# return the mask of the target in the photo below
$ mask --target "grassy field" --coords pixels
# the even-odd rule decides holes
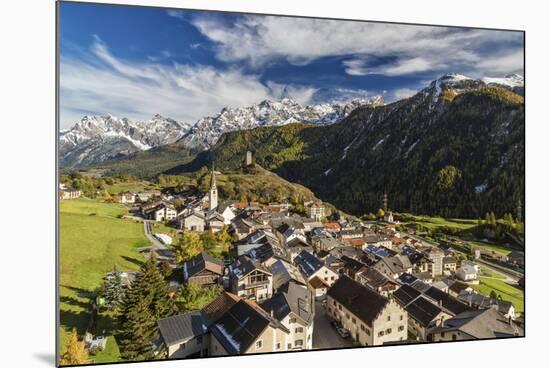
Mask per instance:
[[[149,244],[143,232],[143,225],[129,220],[124,220],[116,217],[124,212],[124,207],[116,204],[107,204],[92,200],[84,199],[61,201],[60,210],[60,292],[61,346],[63,350],[68,332],[75,326],[79,334],[83,334],[89,320],[89,310],[91,301],[86,294],[92,292],[101,284],[104,273],[110,271],[115,264],[122,270],[134,270],[138,268],[142,258],[136,249]],[[119,360],[119,352],[115,339],[109,335],[107,346],[105,350],[92,357],[96,363],[115,361]],[[116,327],[116,320],[108,316],[99,316],[96,333],[100,333],[103,329],[107,330],[107,334]]]
[[[107,186],[107,191],[112,194],[118,194],[123,192],[132,191],[140,191],[154,189],[158,189],[158,186],[149,182],[122,182]]]
[[[482,294],[489,296],[493,289],[497,294],[501,296],[503,300],[509,301],[513,303],[515,308],[516,312],[520,313],[524,313],[524,295],[523,291],[500,280],[489,279],[485,277],[480,277],[480,285],[471,285],[473,289]]]
[[[506,279],[504,278],[506,277],[501,274],[493,271],[487,268],[481,267],[481,276],[494,278],[499,279]]]
[[[405,223],[417,223],[421,224],[427,228],[433,230],[442,227],[446,226],[453,227],[465,230],[473,227],[477,225],[477,220],[467,219],[454,219],[452,218],[448,219],[440,217],[419,216],[407,214],[406,216],[412,218],[412,221],[408,221]]]

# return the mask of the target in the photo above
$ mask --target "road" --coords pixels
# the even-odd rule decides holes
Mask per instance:
[[[144,232],[146,236],[152,244],[151,249],[155,250],[160,249],[166,249],[166,246],[161,242],[153,235],[151,222],[147,220],[143,220],[144,226]]]
[[[320,301],[315,301],[315,308],[314,329],[313,334],[313,349],[336,348],[350,347],[354,345],[351,340],[342,338],[331,325],[325,314],[324,307]]]

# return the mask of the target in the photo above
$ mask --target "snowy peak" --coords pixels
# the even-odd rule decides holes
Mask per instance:
[[[481,87],[485,85],[494,85],[507,88],[513,90],[514,92],[518,92],[517,88],[522,88],[524,84],[523,77],[517,74],[513,74],[500,78],[485,77],[480,79],[474,79],[467,76],[456,73],[448,73],[431,82],[430,85],[421,91],[426,96],[431,95],[434,104],[438,102],[442,94],[445,90],[449,90],[456,95],[472,89]]]
[[[481,80],[487,84],[492,85],[497,85],[506,86],[511,88],[520,87],[524,87],[524,77],[518,74],[510,74],[502,78],[486,77]]]
[[[85,116],[70,129],[60,132],[60,158],[63,166],[73,166],[93,163],[142,150],[147,150],[157,146],[173,143],[182,137],[189,128],[187,124],[180,123],[172,119],[166,118],[158,114],[148,121],[137,121],[126,118],[118,118],[110,114],[94,116]]]
[[[384,104],[381,95],[370,99],[357,99],[346,103],[337,102],[303,106],[290,98],[284,98],[280,101],[266,100],[249,106],[234,108],[225,107],[218,114],[199,119],[182,139],[181,142],[188,147],[203,149],[208,149],[214,145],[223,133],[266,126],[280,126],[292,123],[330,124],[341,120],[357,107],[364,105],[378,106]]]

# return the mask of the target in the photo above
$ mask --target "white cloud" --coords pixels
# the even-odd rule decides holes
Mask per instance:
[[[523,74],[524,63],[524,59],[523,50],[515,50],[511,52],[506,54],[493,56],[480,61],[478,65],[480,69],[484,71],[484,76],[500,76],[503,74],[515,73],[519,73]]]
[[[232,24],[221,22],[214,16],[199,16],[191,21],[203,34],[216,44],[216,55],[220,60],[228,62],[245,61],[253,67],[259,67],[278,59],[284,59],[294,64],[306,64],[320,57],[333,56],[362,55],[362,57],[349,59],[343,63],[344,70],[350,75],[381,74],[393,76],[433,70],[450,70],[461,68],[475,69],[477,62],[483,59],[488,45],[497,42],[521,42],[522,33],[498,31],[392,24],[267,16],[244,16],[239,18]],[[368,55],[396,57],[396,61],[370,69],[366,66]],[[509,67],[514,68],[515,64],[511,61]]]
[[[418,92],[418,90],[417,89],[407,88],[400,88],[393,91],[392,92],[393,96],[395,100],[399,100],[407,98],[412,96]]]
[[[208,66],[192,66],[179,64],[165,65],[151,63],[131,62],[119,59],[110,52],[106,44],[96,37],[85,60],[62,56],[60,68],[61,112],[61,129],[69,127],[79,120],[83,114],[102,114],[107,113],[139,119],[149,119],[156,113],[182,121],[193,122],[202,117],[216,113],[225,106],[237,107],[258,102],[263,99],[278,99],[285,86],[271,82],[261,83],[258,75],[246,74],[239,69],[218,70]],[[316,90],[310,87],[288,85],[287,90],[291,96],[302,103],[307,103]]]

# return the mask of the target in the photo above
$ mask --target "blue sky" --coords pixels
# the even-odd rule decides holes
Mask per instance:
[[[517,32],[421,26],[281,17],[77,3],[61,3],[60,16],[61,34],[60,41],[61,129],[74,125],[84,115],[107,114],[145,120],[157,113],[180,121],[193,122],[204,116],[216,114],[222,108],[244,106],[266,99],[279,99],[286,95],[303,104],[338,101],[383,95],[386,101],[408,97],[438,77],[448,72],[457,72],[472,77],[499,77],[512,73],[523,74],[523,33]]]

